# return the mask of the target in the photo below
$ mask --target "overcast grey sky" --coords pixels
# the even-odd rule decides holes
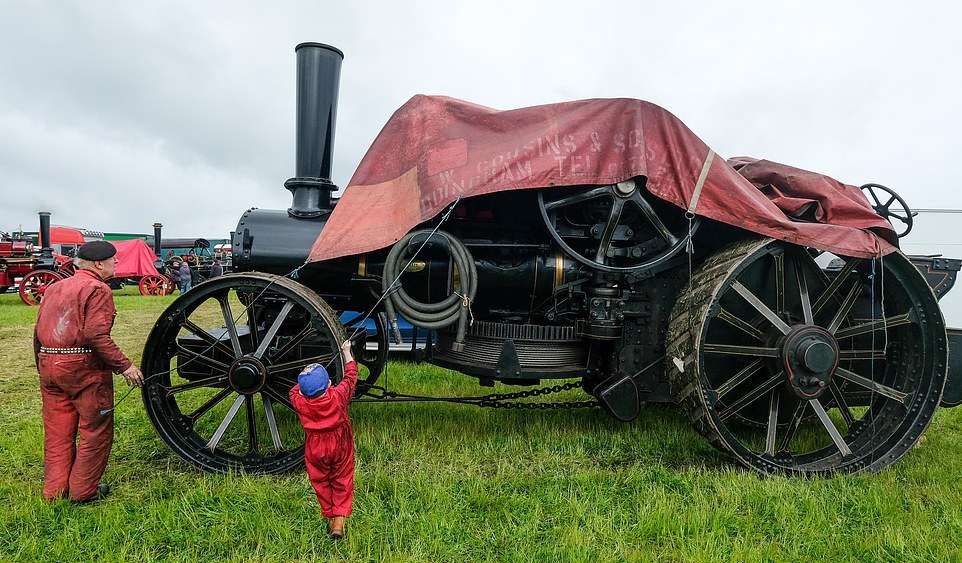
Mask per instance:
[[[962,87],[961,7],[951,2],[605,1],[366,2],[30,1],[1,0],[0,13],[0,230],[36,229],[38,211],[51,210],[54,223],[108,231],[150,232],[153,221],[165,223],[165,236],[225,238],[246,208],[287,209],[291,200],[282,183],[294,174],[294,45],[308,40],[332,44],[344,52],[335,147],[334,182],[345,187],[368,146],[392,112],[415,93],[442,94],[501,109],[593,97],[633,97],[667,107],[722,156],[750,155],[819,171],[851,184],[878,182],[892,187],[918,208],[962,208],[957,166],[962,149],[959,98]],[[962,240],[962,227],[945,235]]]

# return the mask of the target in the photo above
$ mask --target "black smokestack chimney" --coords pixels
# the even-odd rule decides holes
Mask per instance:
[[[47,258],[51,258],[53,251],[51,245],[50,212],[42,211],[39,214],[40,225],[38,232],[41,256]]]
[[[296,102],[296,175],[285,182],[285,187],[293,193],[293,202],[287,213],[294,217],[305,218],[316,217],[331,211],[331,193],[338,188],[331,181],[332,160],[340,70],[343,54],[340,50],[328,45],[317,43],[302,43],[295,47],[297,61]]]
[[[157,257],[161,257],[162,250],[161,243],[161,237],[162,223],[153,223],[154,233],[154,252]]]

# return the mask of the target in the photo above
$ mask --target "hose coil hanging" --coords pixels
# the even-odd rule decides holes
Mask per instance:
[[[443,231],[436,231],[432,237],[431,230],[411,231],[393,246],[386,259],[383,272],[383,290],[386,295],[385,304],[396,341],[400,341],[397,320],[398,313],[417,326],[429,329],[441,329],[457,322],[458,326],[454,346],[455,351],[462,351],[470,307],[475,297],[477,286],[477,270],[473,257],[465,246],[455,236]],[[442,246],[446,248],[459,274],[457,288],[445,299],[435,303],[421,303],[410,297],[404,290],[398,274],[405,265],[405,260],[414,248],[422,244]],[[392,279],[397,281],[392,288]],[[419,240],[427,235],[427,240]]]

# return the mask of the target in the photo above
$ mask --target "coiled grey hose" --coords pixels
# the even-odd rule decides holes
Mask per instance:
[[[397,312],[415,325],[429,329],[437,329],[444,328],[458,321],[457,334],[455,340],[455,351],[462,351],[470,305],[474,299],[477,287],[477,270],[473,257],[463,243],[447,232],[438,231],[432,236],[430,230],[420,230],[409,233],[393,246],[385,261],[383,275],[384,291],[386,295],[385,304],[391,325],[397,335]],[[425,243],[439,245],[444,241],[459,274],[459,291],[455,291],[445,299],[436,303],[421,303],[410,297],[404,290],[400,282],[398,274],[412,240],[418,236],[431,236]],[[394,287],[390,287],[391,280],[398,280]]]

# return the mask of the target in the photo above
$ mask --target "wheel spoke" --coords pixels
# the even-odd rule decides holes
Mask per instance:
[[[829,324],[826,329],[830,333],[834,334],[838,329],[843,321],[850,311],[862,289],[862,284],[855,284],[851,288],[842,304]]]
[[[272,401],[269,394],[262,392],[261,396],[265,411],[265,415],[269,431],[275,450],[280,451],[284,451],[282,440],[278,428]]]
[[[595,257],[595,261],[599,263],[603,263],[608,254],[608,250],[616,230],[619,224],[624,206],[623,200],[619,198],[614,198],[607,222],[601,235]]]
[[[837,407],[850,430],[855,421],[854,417],[851,412],[847,404],[841,391],[835,381],[831,381],[829,384],[829,390]]]
[[[814,325],[814,317],[809,292],[807,279],[804,272],[803,265],[800,261],[797,261],[795,267],[796,277],[799,289],[799,295],[801,303],[803,318],[803,322],[807,325]]]
[[[305,358],[301,358],[288,362],[273,365],[267,368],[268,374],[275,377],[290,371],[295,370],[299,371],[309,364],[314,363],[319,363],[326,366],[334,357],[334,354],[323,354],[321,355]]]
[[[808,401],[833,441],[836,445],[843,456],[848,456],[852,455],[851,450],[845,442],[842,436],[839,432],[818,400],[813,398]]]
[[[225,355],[232,358],[237,358],[233,355],[233,351],[229,348],[221,341],[214,337],[207,331],[188,319],[184,319],[180,325],[191,333],[210,345],[215,349],[219,350]]]
[[[720,399],[737,386],[746,381],[763,367],[763,360],[756,359],[725,382],[716,389],[717,398]]]
[[[716,344],[710,344],[706,343],[703,347],[703,352],[725,355],[750,356],[755,357],[768,357],[777,358],[780,354],[778,348],[748,346]]]
[[[835,375],[850,382],[896,401],[905,405],[908,394],[879,383],[865,377],[843,368],[839,367],[836,370]]]
[[[878,349],[852,349],[850,350],[843,350],[839,352],[839,361],[868,360],[886,360],[886,354],[884,350]]]
[[[550,211],[580,203],[603,196],[610,196],[610,190],[608,186],[602,186],[568,196],[549,202],[545,200],[544,205],[545,209]]]
[[[804,401],[799,401],[788,425],[786,431],[778,448],[778,452],[788,452],[791,442],[795,435],[804,418],[804,414],[808,403]]]
[[[234,352],[234,358],[240,358],[243,354],[231,309],[228,299],[228,295],[226,293],[217,298],[224,318],[226,328],[229,334],[230,339]]]
[[[630,201],[640,208],[646,219],[652,226],[658,235],[669,245],[673,245],[678,242],[678,238],[671,233],[661,220],[657,213],[643,196],[640,191],[636,190],[634,194],[630,197]]]
[[[276,335],[286,318],[293,308],[295,304],[293,300],[287,300],[284,304],[262,340],[253,355],[256,358],[261,359],[267,347]]]
[[[198,352],[185,347],[181,344],[177,342],[176,348],[179,355],[182,354],[190,357],[183,363],[178,363],[178,368],[185,366],[195,361],[225,373],[229,370],[229,365],[202,354]]]
[[[185,416],[191,421],[192,425],[204,414],[221,402],[234,391],[230,388],[225,388],[219,392],[193,412]]]
[[[720,419],[724,420],[757,400],[772,390],[782,382],[784,378],[784,372],[780,372],[763,382],[750,392],[745,394],[727,408],[719,413]]]
[[[168,397],[189,390],[205,387],[210,387],[214,388],[219,387],[226,381],[226,376],[221,375],[191,381],[187,383],[169,387],[166,388],[166,394]]]
[[[214,451],[222,438],[228,427],[245,401],[245,395],[239,395],[230,408],[227,414],[218,427],[206,445],[206,447],[212,451]]]
[[[818,315],[823,307],[833,298],[837,300],[836,293],[852,273],[858,261],[851,258],[831,281],[813,305],[813,315]]]
[[[896,197],[893,194],[888,200],[882,207],[886,212],[888,212],[889,208],[890,207],[892,203],[896,201]],[[885,213],[887,214],[885,215],[890,215],[890,213]]]
[[[305,328],[280,349],[271,355],[271,359],[274,360],[281,358],[291,351],[305,339],[310,336],[316,333],[316,329],[312,325],[308,324]]]
[[[776,315],[785,313],[785,253],[778,253],[773,255],[774,263],[775,301],[776,299],[775,310]]]
[[[740,330],[750,336],[759,341],[765,341],[765,334],[760,330],[750,324],[746,321],[738,317],[734,314],[722,307],[719,312],[717,318],[726,322],[735,328]]]
[[[287,407],[293,409],[289,396],[286,392],[281,392],[272,385],[266,385],[261,390],[262,393],[271,397],[274,401]],[[293,384],[292,383],[288,389],[292,388]]]
[[[245,399],[246,410],[248,426],[248,442],[249,452],[259,452],[255,414],[254,395],[247,395]]]
[[[790,331],[790,327],[775,313],[747,288],[740,282],[736,280],[732,284],[732,288],[740,295],[783,334],[788,334]]]
[[[773,390],[771,393],[769,411],[769,415],[766,436],[766,442],[765,453],[774,457],[776,445],[777,424],[779,411],[780,394]]]
[[[882,319],[875,319],[861,324],[840,329],[834,334],[836,339],[846,338],[868,333],[889,328],[892,328],[912,323],[909,312],[903,314],[889,317]]]
[[[289,389],[293,387],[297,384],[297,381],[281,375],[273,375],[273,381],[282,385]]]

